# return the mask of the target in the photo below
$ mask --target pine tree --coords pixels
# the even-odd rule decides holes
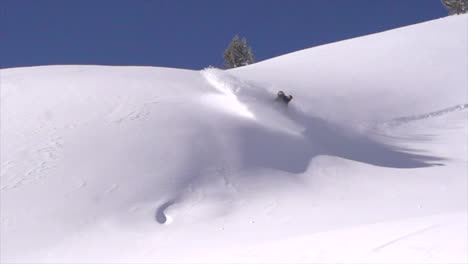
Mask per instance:
[[[224,53],[224,57],[225,65],[224,63],[225,68],[234,68],[249,65],[255,61],[253,53],[251,47],[247,46],[247,41],[244,37],[241,41],[237,34],[233,39]]]
[[[467,13],[468,7],[468,0],[441,0],[443,4],[449,11],[449,15],[460,14]]]

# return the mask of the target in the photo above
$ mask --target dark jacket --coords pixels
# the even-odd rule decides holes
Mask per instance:
[[[288,104],[292,99],[293,98],[292,95],[286,96],[283,91],[279,91],[277,95],[277,100],[283,101],[284,103]]]

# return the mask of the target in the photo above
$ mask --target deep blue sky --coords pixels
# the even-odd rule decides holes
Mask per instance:
[[[302,49],[430,20],[446,16],[447,12],[439,0],[240,0],[233,1],[221,0],[34,0],[0,0],[0,68],[38,65],[71,64],[130,65],[146,65],[193,69],[200,69],[210,65],[221,67],[223,63],[222,53],[236,33],[246,37],[258,61]]]

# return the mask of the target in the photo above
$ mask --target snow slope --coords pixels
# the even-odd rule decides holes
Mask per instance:
[[[5,69],[0,71],[0,144],[1,191],[0,210],[0,262],[5,263],[57,263],[254,262],[444,263],[467,262],[468,235],[467,214],[467,86],[467,15],[460,15],[292,53],[248,66],[227,71],[210,68],[200,71],[146,67],[58,66]],[[273,99],[278,89],[295,96],[288,108]]]

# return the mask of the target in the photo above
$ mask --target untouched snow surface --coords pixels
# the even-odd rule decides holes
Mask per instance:
[[[1,263],[50,263],[261,262],[444,263],[467,262],[467,102],[467,15],[460,15],[377,34],[296,52],[248,66],[227,71],[211,68],[200,71],[143,67],[55,66],[0,70],[1,102],[1,237]],[[274,100],[278,89],[295,96],[288,107]]]

